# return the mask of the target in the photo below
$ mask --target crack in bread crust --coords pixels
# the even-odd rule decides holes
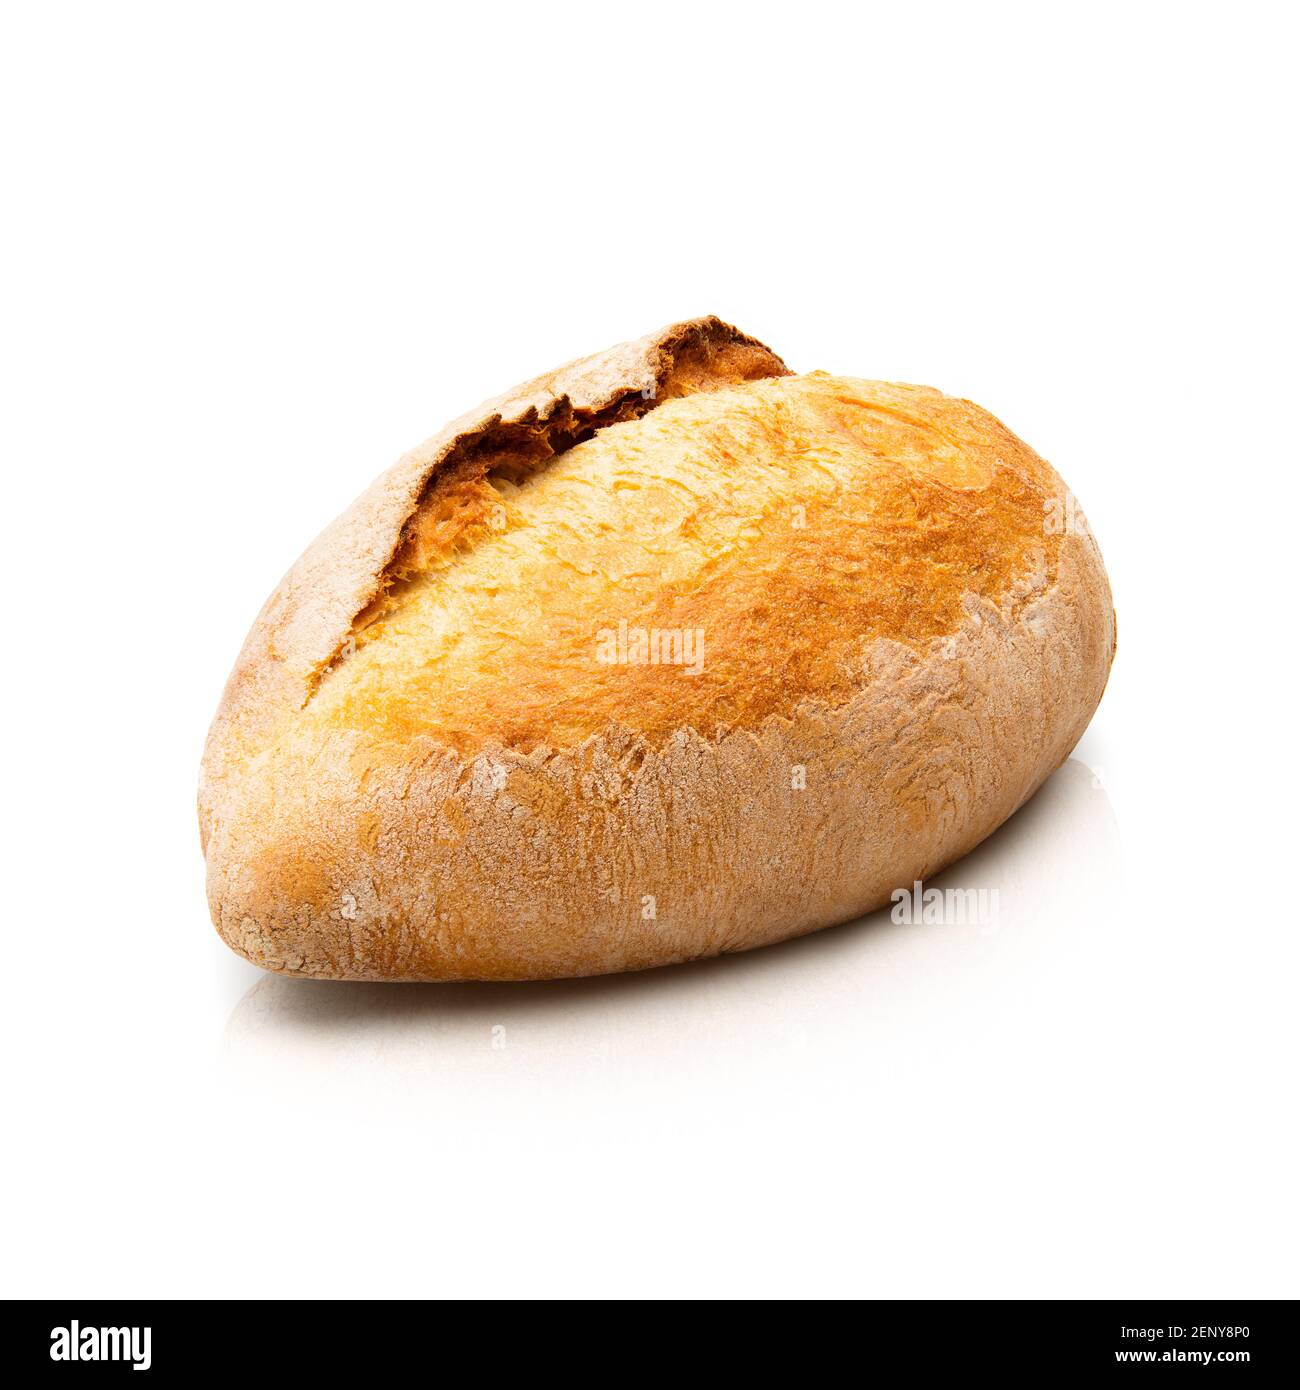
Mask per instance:
[[[491,535],[496,514],[503,510],[498,489],[515,489],[542,471],[554,460],[608,428],[643,418],[663,403],[773,376],[773,358],[766,349],[747,341],[715,341],[704,335],[668,356],[643,385],[629,389],[601,409],[577,409],[566,395],[544,417],[534,412],[520,422],[495,424],[480,435],[468,435],[443,457],[428,480],[417,505],[403,527],[393,555],[376,580],[376,593],[353,621],[349,636],[311,683],[308,698],[314,695],[320,680],[337,668],[344,650],[350,656],[358,637],[392,610],[407,587]]]

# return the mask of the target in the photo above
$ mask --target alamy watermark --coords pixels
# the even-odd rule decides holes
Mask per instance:
[[[51,1329],[50,1359],[58,1361],[130,1361],[134,1370],[149,1370],[151,1365],[151,1327],[109,1327],[83,1326],[74,1319],[69,1325]]]
[[[1073,493],[1067,491],[1063,497],[1055,496],[1045,499],[1043,503],[1044,523],[1044,533],[1048,535],[1079,535],[1086,536],[1090,534],[1087,518]]]
[[[897,888],[891,894],[891,920],[898,925],[965,925],[992,926],[997,922],[999,910],[999,889],[925,888],[919,879],[909,888]]]
[[[671,665],[681,667],[684,675],[693,676],[701,674],[705,666],[704,628],[655,628],[631,627],[624,618],[616,628],[600,628],[596,635],[596,658],[601,665]]]

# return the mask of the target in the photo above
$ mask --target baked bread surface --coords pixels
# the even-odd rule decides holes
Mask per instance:
[[[971,849],[1017,808],[1068,755],[1099,702],[1114,651],[1114,620],[1103,566],[1090,534],[1052,519],[1076,513],[1055,471],[984,410],[931,389],[788,371],[766,348],[713,318],[689,323],[583,361],[488,404],[400,462],[314,544],[267,604],[234,671],[206,749],[199,805],[214,922],[233,948],[265,968],[347,979],[535,979],[641,968],[773,942],[868,912]]]

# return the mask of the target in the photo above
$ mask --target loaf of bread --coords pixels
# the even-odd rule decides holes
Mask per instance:
[[[228,683],[205,749],[198,802],[212,916],[227,944],[265,969],[329,978],[385,980],[527,980],[639,969],[770,944],[862,915],[965,854],[1013,813],[1067,757],[1099,704],[1114,653],[1115,621],[1102,558],[1073,500],[1052,468],[983,409],[928,388],[790,371],[769,349],[713,317],[687,322],[558,369],[465,415],[383,474],[300,558],[258,616]]]

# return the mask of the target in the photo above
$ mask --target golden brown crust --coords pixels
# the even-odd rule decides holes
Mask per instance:
[[[268,968],[331,977],[386,979],[538,978],[637,968],[771,942],[857,915],[966,852],[1021,804],[1072,749],[1100,699],[1114,649],[1114,623],[1104,571],[1090,535],[1050,524],[1066,490],[1050,467],[983,410],[930,390],[824,376],[792,377],[766,349],[714,320],[701,320],[568,368],[467,416],[386,474],[299,562],[252,632],[209,740],[201,801],[214,921],[232,947]],[[701,632],[698,671],[665,645],[661,663],[603,659],[597,644],[627,622],[659,634]]]
[[[711,735],[787,713],[809,697],[837,706],[856,692],[864,647],[881,637],[921,650],[958,627],[967,596],[998,598],[1030,566],[1053,574],[1060,537],[1043,533],[1044,505],[1055,485],[1045,463],[983,411],[936,391],[815,374],[754,381],[665,404],[639,421],[605,429],[520,485],[488,475],[443,475],[427,493],[411,533],[420,539],[395,586],[356,634],[355,654],[328,674],[312,715],[390,743],[399,759],[418,733],[470,756],[493,742],[522,751],[571,746],[617,722],[657,746],[682,727]],[[670,639],[669,662],[627,660],[628,634]],[[602,662],[602,636],[616,661]]]

